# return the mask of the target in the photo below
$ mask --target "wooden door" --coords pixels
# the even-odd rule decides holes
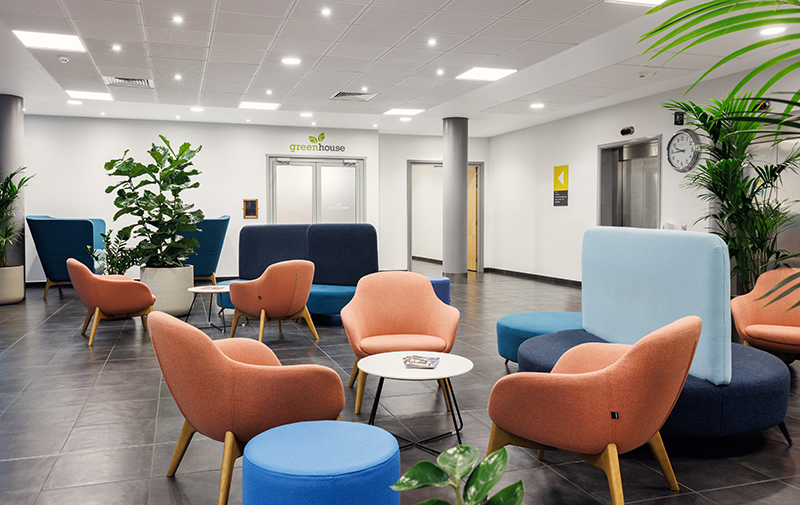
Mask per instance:
[[[469,271],[477,272],[478,268],[478,166],[468,166],[468,195],[467,200],[468,222],[468,263],[467,267]]]

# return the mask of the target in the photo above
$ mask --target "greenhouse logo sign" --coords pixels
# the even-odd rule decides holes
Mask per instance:
[[[294,153],[298,151],[334,152],[345,152],[345,146],[339,145],[322,144],[325,139],[325,133],[320,133],[318,137],[310,136],[308,138],[311,144],[291,144],[289,147],[290,152]]]

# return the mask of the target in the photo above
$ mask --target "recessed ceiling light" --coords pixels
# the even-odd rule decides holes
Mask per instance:
[[[424,109],[392,109],[384,113],[386,115],[401,115],[412,116],[424,112]]]
[[[411,121],[411,118],[409,117],[402,117],[401,116],[400,121],[406,122]]]
[[[112,45],[112,50],[116,52],[122,51],[121,50],[121,46],[119,44],[116,44]]]
[[[301,63],[301,61],[299,58],[291,57],[286,57],[281,60],[283,64],[292,65],[297,65]]]
[[[378,124],[373,124],[373,127],[376,128],[378,127]]]
[[[312,122],[311,124],[312,126],[316,126],[316,122]]]
[[[273,93],[271,89],[267,89],[266,92],[267,95],[272,95],[272,93]]]
[[[368,91],[368,87],[364,86],[361,89],[362,92],[366,92]]]
[[[607,3],[614,3],[627,4],[638,5],[653,6],[658,5],[664,2],[666,0],[603,0]]]
[[[101,112],[100,114],[101,116],[105,116],[107,114],[105,112]]]
[[[54,50],[60,50],[76,52],[86,52],[86,50],[78,37],[73,35],[54,34],[13,30],[13,32],[21,41],[27,47],[32,48]]]
[[[486,81],[496,81],[500,79],[516,72],[516,70],[508,69],[500,69],[477,67],[474,68],[456,77],[456,79]]]
[[[247,121],[248,123],[252,121],[250,119],[246,119],[246,123]]]
[[[761,30],[760,33],[762,35],[775,35],[781,33],[782,33],[787,30],[786,29],[785,27],[772,27]]]
[[[65,90],[71,98],[76,99],[101,100],[109,101],[113,100],[109,93],[89,92],[81,91]]]
[[[82,103],[81,101],[77,100],[68,100],[67,103],[71,105],[81,105]]]
[[[442,69],[438,69],[436,73],[440,76],[444,74],[444,70]]]
[[[22,110],[24,112],[26,112],[26,108],[23,107]]]
[[[176,74],[174,77],[175,80],[182,80],[182,75],[180,74]]]
[[[301,117],[312,117],[313,115],[312,113],[308,112],[303,112],[302,114],[301,112]]]
[[[203,112],[204,110],[204,108],[200,107],[192,107],[190,110],[194,112]]]
[[[180,15],[175,15],[172,19],[173,23],[178,24],[182,24],[183,20],[183,17]]]
[[[432,47],[436,45],[437,43],[436,39],[431,38],[431,39],[428,40],[427,44]]]
[[[180,115],[177,115],[176,118],[177,119],[179,120],[181,117]]]
[[[248,109],[271,110],[275,110],[279,108],[280,104],[278,103],[253,102],[246,102],[244,101],[240,103],[239,108]]]
[[[532,103],[530,106],[531,108],[536,109],[544,108],[545,107],[544,103]]]
[[[325,16],[329,16],[331,13],[331,9],[327,8],[323,8],[321,12],[322,15]]]

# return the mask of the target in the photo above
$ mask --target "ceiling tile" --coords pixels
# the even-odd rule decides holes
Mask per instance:
[[[61,6],[59,0],[27,0],[23,1],[15,0],[0,0],[0,12],[12,12],[48,16],[61,16],[66,15]]]
[[[402,8],[398,7],[377,5],[372,5],[360,16],[356,22],[357,25],[375,26],[383,26],[401,28],[414,28],[431,16],[432,12],[428,10]]]
[[[270,52],[281,53],[287,55],[309,55],[320,56],[325,54],[333,47],[333,43],[329,41],[311,40],[303,40],[280,37],[277,37],[270,48]]]
[[[501,54],[520,44],[520,41],[511,39],[495,38],[477,36],[479,37],[472,37],[455,48],[454,51],[464,53],[473,53],[497,55]]]
[[[360,44],[384,46],[393,46],[396,44],[408,34],[407,30],[384,27],[362,26],[354,25],[340,38],[338,42],[356,44]]]
[[[334,23],[351,23],[356,20],[366,7],[364,4],[321,0],[297,0],[289,14],[289,18],[294,19],[300,19],[316,21],[326,21]],[[331,10],[331,14],[326,17],[321,14],[322,8],[327,8]]]
[[[222,12],[218,12],[215,18],[214,27],[214,32],[256,35],[275,35],[281,22],[281,18]]]
[[[591,8],[596,7],[601,0],[536,0],[525,4],[508,15],[508,17],[525,19],[546,21],[563,22]]]
[[[171,28],[153,27],[145,27],[148,42],[182,45],[197,46],[207,47],[209,44],[211,31],[197,31]]]
[[[359,86],[367,86],[372,92],[373,88],[375,91],[386,88],[397,83],[402,78],[397,75],[366,72],[360,74],[353,80],[353,84]]]
[[[301,84],[307,88],[312,87],[317,84],[324,88],[332,86],[337,88],[347,84],[359,75],[357,72],[350,72],[329,70],[315,69],[307,75]]]
[[[414,63],[401,62],[384,60],[378,60],[371,65],[368,69],[368,73],[387,74],[391,74],[395,75],[400,74],[406,75],[414,71],[420,67],[420,64]]]
[[[453,48],[467,39],[467,36],[461,35],[446,34],[421,30],[414,30],[405,38],[396,46],[400,47],[404,47],[416,49],[434,49],[438,51],[446,51]],[[435,46],[428,45],[431,39],[436,41]]]
[[[141,6],[145,25],[149,27],[158,27],[182,30],[207,31],[211,30],[213,12],[198,10],[178,9],[170,7],[166,7],[147,5]],[[176,24],[173,20],[175,15],[180,15],[184,18],[182,24]]]
[[[431,62],[433,63],[431,64],[454,67],[465,67],[465,70],[477,66],[492,58],[490,55],[473,53],[465,53],[453,51],[449,51]]]
[[[238,84],[244,84],[248,85],[253,79],[259,67],[258,65],[250,65],[229,63],[211,62],[206,65],[205,74],[206,82]]]
[[[247,50],[243,50],[223,48],[211,48],[209,55],[209,62],[222,62],[260,65],[266,55],[266,51]]]
[[[125,3],[96,0],[63,0],[63,1],[71,18],[112,23],[127,24],[140,24],[141,20],[138,5],[131,3]]]
[[[382,46],[358,44],[336,43],[330,49],[327,54],[329,56],[363,59],[369,61],[376,59],[381,55],[390,49],[390,47]]]
[[[482,65],[491,68],[501,68],[522,70],[544,59],[545,58],[529,58],[517,56],[509,56],[504,54],[488,60],[481,64]]]
[[[361,104],[360,102],[350,101],[346,101],[328,100],[327,102],[319,106],[315,110],[315,112],[323,113],[327,112],[336,113],[348,113],[358,108]]]
[[[483,29],[496,20],[496,17],[480,16],[476,16],[451,12],[438,12],[427,21],[421,25],[418,29],[446,33],[466,35],[471,35]]]
[[[241,97],[244,94],[248,87],[248,83],[238,83],[204,82],[203,87],[203,92],[216,93],[236,94]],[[236,105],[238,108],[238,103]]]
[[[39,32],[73,35],[76,33],[74,28],[68,17],[40,16],[4,12],[0,12],[0,18],[9,29],[16,30]]]
[[[650,8],[649,6],[612,3],[601,2],[594,7],[570,19],[570,23],[587,25],[618,26],[642,17]]]
[[[483,37],[493,37],[514,39],[521,40],[527,40],[549,29],[553,28],[556,24],[552,23],[515,19],[504,18],[494,23],[478,34]]]
[[[390,50],[380,58],[382,60],[423,64],[429,62],[444,54],[440,51],[411,49],[407,48],[395,48]]]
[[[147,66],[130,66],[126,67],[102,65],[98,65],[98,70],[102,76],[127,78],[136,79],[148,79],[152,78],[152,74]]]
[[[205,67],[204,61],[189,60],[181,59],[155,58],[151,58],[152,67],[156,73],[162,73],[173,79],[175,74],[181,74],[185,80],[190,76],[198,76],[202,75]]]
[[[242,101],[242,94],[236,93],[223,93],[208,91],[204,88],[200,98],[200,104],[209,107],[220,107],[237,108]]]
[[[217,7],[218,11],[271,16],[282,16],[288,12],[289,7],[293,2],[293,0],[218,0]]]
[[[574,44],[553,43],[541,42],[524,42],[503,54],[503,56],[520,57],[542,60],[577,46]]]
[[[225,33],[213,32],[212,37],[211,47],[216,48],[243,49],[267,50],[273,39],[273,36],[253,35],[246,35]]]
[[[451,80],[421,95],[420,98],[431,98],[436,97],[448,99],[452,97],[459,96],[487,85],[486,82],[479,81],[457,80]]]
[[[151,5],[157,5],[165,7],[187,8],[201,10],[214,10],[214,7],[217,0],[138,0],[140,4]],[[132,0],[125,0],[130,1]]]
[[[371,65],[372,61],[364,59],[345,58],[330,56],[324,56],[319,62],[316,67],[317,69],[328,70],[341,70],[346,71],[361,72]]]
[[[428,77],[410,76],[398,82],[396,86],[419,88],[427,90],[434,88],[445,83],[442,79],[434,77]]]
[[[182,59],[191,60],[205,60],[208,52],[208,48],[204,47],[167,44],[147,43],[151,57],[158,58]]]
[[[321,56],[311,55],[299,55],[301,62],[299,65],[287,65],[281,62],[286,56],[299,56],[295,54],[271,51],[267,55],[262,64],[263,65],[269,67],[276,67],[271,71],[278,71],[277,68],[281,68],[280,72],[293,73],[304,73],[314,67],[321,58]]]
[[[543,89],[538,93],[545,94],[572,95],[594,97],[605,97],[626,91],[625,89],[617,88],[608,88],[585,86],[581,86],[570,84],[561,83],[559,85],[544,89]]]
[[[85,20],[75,20],[74,23],[79,33],[82,38],[101,40],[112,42],[143,42],[144,38],[142,29],[139,25],[105,23]]]
[[[155,90],[151,89],[127,88],[123,87],[108,87],[108,89],[115,101],[146,103],[156,103],[156,94]]]
[[[451,0],[374,0],[375,4],[409,7],[432,10],[439,10]]]
[[[280,31],[279,36],[284,38],[312,40],[337,41],[348,28],[348,24],[319,22],[291,19],[286,19]]]
[[[144,44],[140,43],[131,43],[121,44],[121,50],[117,52],[112,50],[112,43],[83,38],[84,45],[96,64],[115,65],[119,65],[123,63],[132,61],[143,62],[146,68],[148,55]]]
[[[493,0],[489,1],[483,0],[453,0],[441,10],[473,14],[482,14],[500,16],[504,15],[525,3],[528,0]]]
[[[71,76],[76,77],[84,75],[89,75],[100,78],[94,64],[87,53],[69,53],[69,62],[65,64],[59,60],[59,56],[62,52],[39,49],[30,49],[29,51],[39,62],[54,78],[58,79],[58,76]]]
[[[560,94],[555,92],[551,93],[538,92],[518,98],[518,101],[524,102],[528,102],[528,108],[530,103],[537,102],[541,102],[547,104],[561,103],[564,104],[578,104],[587,102],[592,100],[594,97],[587,96]]]
[[[612,29],[607,26],[595,26],[583,25],[561,24],[548,31],[533,38],[532,40],[538,42],[542,42],[568,44],[579,44],[604,33]]]

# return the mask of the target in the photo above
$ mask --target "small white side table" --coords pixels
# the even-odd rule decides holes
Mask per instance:
[[[443,380],[447,387],[443,393],[451,406],[451,413],[454,429],[439,435],[415,442],[396,435],[394,436],[408,443],[400,449],[415,446],[434,454],[440,453],[426,446],[427,443],[455,434],[460,445],[461,441],[460,433],[463,426],[463,422],[454,393],[450,379],[467,373],[472,370],[473,364],[469,359],[456,355],[445,353],[418,351],[398,351],[373,355],[361,359],[358,363],[358,368],[365,373],[379,377],[379,381],[369,420],[369,424],[373,425],[378,407],[384,379],[421,381],[426,380]],[[424,369],[406,368],[402,358],[412,355],[427,357],[439,357],[439,362],[435,369]]]
[[[208,319],[207,319],[209,326],[205,328],[213,327],[225,333],[226,331],[226,326],[225,322],[224,311],[221,312],[222,316],[223,324],[222,328],[211,322],[210,318],[214,297],[216,295],[222,293],[230,293],[229,285],[211,285],[207,286],[195,286],[187,289],[194,294],[191,306],[185,320],[187,322],[194,304],[198,295],[205,294],[209,294],[210,296],[208,312]]]

